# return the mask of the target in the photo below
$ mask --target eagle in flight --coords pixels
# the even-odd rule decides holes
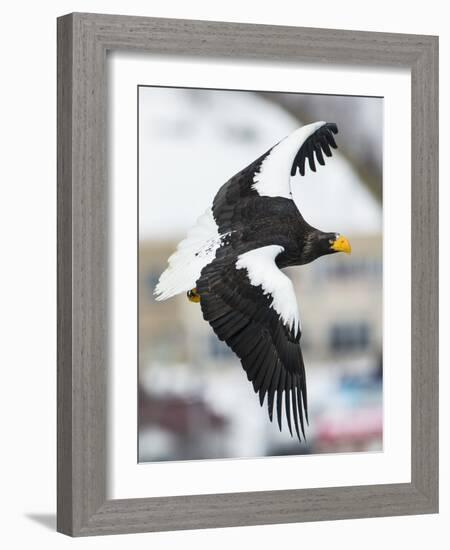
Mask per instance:
[[[300,430],[305,438],[304,420],[308,421],[305,369],[300,343],[302,328],[293,284],[282,268],[306,264],[321,256],[338,252],[351,253],[349,241],[338,233],[327,233],[313,227],[304,220],[292,197],[291,178],[298,172],[304,177],[307,160],[311,171],[316,171],[315,159],[321,165],[325,164],[324,155],[329,157],[337,146],[333,135],[338,133],[337,124],[320,121],[300,127],[226,182],[216,194],[212,205],[188,232],[168,261],[168,267],[161,275],[155,290],[156,300],[164,300],[185,291],[189,300],[200,304],[204,319],[208,321],[218,338],[226,343],[238,357],[262,405],[266,396],[269,417],[272,422],[274,405],[280,430],[282,426],[283,400],[288,429],[293,434],[292,418],[297,437],[301,440]]]

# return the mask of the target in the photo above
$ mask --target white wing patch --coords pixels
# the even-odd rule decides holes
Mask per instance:
[[[296,155],[303,143],[316,131],[327,122],[321,121],[306,125],[298,129],[274,146],[268,156],[263,160],[259,172],[255,173],[252,188],[257,191],[260,196],[291,198],[290,172]]]
[[[272,298],[272,306],[279,315],[285,325],[293,331],[296,336],[301,327],[295,292],[291,281],[277,266],[275,262],[275,257],[285,249],[281,246],[275,245],[271,245],[249,251],[238,256],[236,263],[236,269],[246,269],[250,282],[252,286],[261,286],[263,290],[264,295],[270,294]]]
[[[217,250],[227,235],[219,235],[218,228],[213,216],[212,210],[208,209],[203,215],[199,217],[195,225],[188,232],[186,238],[179,243],[176,250],[168,259],[168,267],[161,275],[154,292],[157,301],[165,300],[177,294],[190,290],[194,288],[203,268],[213,260]]]

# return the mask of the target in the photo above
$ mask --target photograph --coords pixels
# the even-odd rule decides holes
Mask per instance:
[[[382,339],[383,247],[382,234],[383,98],[354,96],[167,87],[140,85],[138,89],[138,388],[138,462],[147,462],[258,457],[328,453],[376,452],[383,451],[383,343]]]
[[[438,399],[449,383],[450,307],[449,266],[445,237],[450,231],[450,163],[438,159],[450,146],[450,132],[438,130],[448,121],[450,82],[450,25],[445,2],[402,3],[380,0],[371,6],[354,0],[320,2],[149,2],[51,1],[11,2],[3,4],[1,114],[4,139],[1,182],[3,355],[2,406],[2,537],[4,549],[55,550],[233,550],[244,549],[271,550],[285,544],[320,550],[389,550],[397,540],[407,550],[441,550],[449,538],[450,399]]]

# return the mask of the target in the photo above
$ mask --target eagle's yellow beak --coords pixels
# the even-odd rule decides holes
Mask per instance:
[[[347,238],[343,236],[341,236],[335,240],[331,245],[331,249],[338,252],[344,252],[348,254],[352,253],[351,252],[351,246]]]

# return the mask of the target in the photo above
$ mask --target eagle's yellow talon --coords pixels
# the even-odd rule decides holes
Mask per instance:
[[[189,300],[190,301],[194,303],[199,303],[200,301],[200,296],[197,292],[197,289],[195,288],[187,292],[187,296]]]

